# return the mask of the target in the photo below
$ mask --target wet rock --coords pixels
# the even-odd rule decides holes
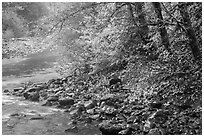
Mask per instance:
[[[32,120],[41,120],[45,118],[41,116],[35,116],[29,119]]]
[[[59,99],[59,104],[62,106],[70,106],[74,104],[74,99],[70,97],[65,97],[67,98],[63,98]]]
[[[30,95],[30,93],[24,92],[23,95],[25,99],[28,99]]]
[[[26,117],[26,115],[21,113],[14,113],[9,115],[12,117]]]
[[[13,91],[16,92],[17,92],[24,89],[25,88],[20,87],[18,88],[14,88]]]
[[[38,90],[38,88],[34,87],[30,88],[29,88],[24,91],[26,93],[30,92],[34,92]]]
[[[11,92],[7,89],[6,89],[2,92],[7,93]]]
[[[123,130],[122,126],[117,124],[113,124],[109,121],[105,121],[105,119],[103,122],[99,124],[99,130],[101,131],[102,135],[118,135],[118,133],[122,130]]]

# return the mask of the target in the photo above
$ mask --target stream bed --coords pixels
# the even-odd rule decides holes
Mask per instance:
[[[74,125],[69,114],[62,109],[55,108],[53,107],[41,106],[41,104],[37,102],[31,102],[24,99],[23,97],[9,96],[5,94],[2,94],[2,134],[5,135],[63,135],[67,134],[68,135],[99,135],[100,133],[96,123],[93,122],[88,124],[79,122]],[[12,90],[14,88],[21,86],[27,82],[46,82],[50,79],[60,77],[53,68],[54,65],[57,61],[57,56],[52,53],[47,51],[46,53],[37,53],[29,57],[25,58],[14,59],[6,60],[2,60],[2,91],[6,89]]]

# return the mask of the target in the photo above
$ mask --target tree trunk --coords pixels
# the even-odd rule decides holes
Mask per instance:
[[[146,22],[145,16],[146,16],[144,12],[143,13],[143,8],[144,2],[136,2],[135,4],[134,2],[135,8],[135,10],[138,16],[139,22],[142,27],[140,27],[141,31],[140,30],[141,34],[141,38],[145,45],[146,44],[149,42],[148,39],[148,33],[149,29],[147,25],[143,25],[147,23]]]
[[[160,33],[161,37],[162,44],[165,46],[166,50],[170,52],[170,48],[168,47],[170,47],[168,35],[165,27],[163,24],[163,18],[161,10],[162,12],[161,7],[161,6],[159,2],[152,2],[153,6],[154,6],[155,12],[157,16],[157,17],[159,20],[160,21],[159,28]]]
[[[132,7],[130,3],[127,3],[128,9],[130,20],[136,27],[137,25],[137,24],[134,18],[134,15]]]
[[[132,3],[127,3],[128,9],[130,20],[139,30],[137,33],[139,37],[144,44],[147,44],[148,43],[147,39],[148,37],[148,26],[145,26],[142,24],[146,24],[145,15],[142,10],[143,3],[140,3],[136,2],[138,3],[133,3],[133,5],[130,4]],[[139,22],[142,26],[143,27],[138,26],[138,22],[136,22],[134,15],[134,10],[135,10],[139,17]],[[133,6],[134,4],[134,8],[133,10]]]
[[[186,3],[179,3],[179,7],[180,15],[182,16],[184,24],[186,30],[186,34],[189,39],[189,45],[190,47],[195,60],[199,61],[200,64],[202,57],[202,55],[200,51],[198,41],[196,37],[195,33],[191,24],[190,18],[187,10],[187,6]]]

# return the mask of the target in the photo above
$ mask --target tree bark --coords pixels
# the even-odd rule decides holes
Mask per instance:
[[[170,48],[168,47],[170,47],[169,40],[168,36],[167,31],[164,24],[163,23],[163,19],[161,6],[159,2],[152,2],[153,6],[154,6],[155,12],[159,21],[160,21],[159,29],[162,43],[165,47],[166,50],[170,52]]]
[[[194,30],[191,24],[192,24],[190,20],[189,14],[187,10],[187,6],[186,3],[179,3],[179,7],[180,15],[182,16],[184,24],[186,30],[186,34],[189,39],[189,45],[195,60],[198,60],[200,64],[202,57],[202,55],[200,51],[198,41],[195,34]]]

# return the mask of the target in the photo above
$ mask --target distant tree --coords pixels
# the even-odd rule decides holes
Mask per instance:
[[[189,39],[189,45],[191,49],[193,55],[195,59],[195,60],[199,60],[200,63],[201,61],[202,56],[199,48],[199,44],[197,39],[196,36],[194,29],[193,30],[192,25],[189,15],[187,8],[188,7],[187,4],[189,3],[179,3],[178,8],[179,6],[179,10],[183,20],[184,26],[186,30],[186,34]]]
[[[170,51],[170,45],[167,31],[166,30],[163,18],[161,6],[159,2],[155,2],[151,3],[153,4],[155,11],[156,14],[158,19],[159,26],[158,26],[160,33],[162,43],[165,47],[167,51]]]

